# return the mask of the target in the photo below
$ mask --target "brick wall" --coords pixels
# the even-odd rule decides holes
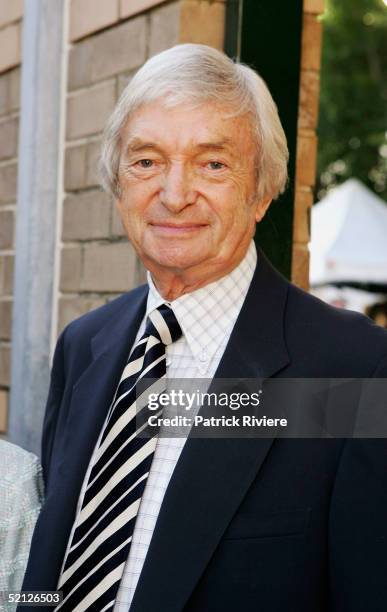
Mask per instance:
[[[100,190],[97,169],[102,129],[128,79],[148,57],[179,42],[200,42],[222,49],[224,40],[225,0],[69,0],[69,24],[67,54],[66,122],[64,150],[63,185],[64,190],[60,250],[60,281],[56,304],[58,308],[58,332],[71,320],[89,310],[105,303],[117,295],[137,285],[145,279],[144,270],[126,239],[112,201]],[[0,431],[5,431],[9,387],[14,254],[14,222],[16,202],[18,124],[19,106],[22,0],[0,0],[0,322]],[[321,29],[315,16],[322,11],[322,0],[304,0],[304,20],[295,213],[294,227],[293,281],[306,287],[308,271],[308,214],[312,199],[312,187],[314,182]]]
[[[112,201],[99,189],[97,169],[101,134],[104,125],[129,77],[152,55],[179,42],[200,42],[223,48],[225,1],[189,0],[159,1],[155,0],[72,0],[70,4],[67,102],[64,183],[65,195],[63,204],[61,269],[58,324],[58,332],[72,319],[144,281],[145,275],[142,267],[125,236]]]
[[[21,0],[0,0],[0,159],[0,432],[4,432],[6,427],[10,377],[10,362],[12,307],[14,254],[15,217],[17,172],[18,128],[19,124],[19,101],[21,42],[21,21],[23,9]]]
[[[309,289],[309,256],[308,243],[310,239],[310,211],[313,201],[313,189],[315,182],[317,154],[317,140],[316,131],[318,119],[319,92],[320,78],[320,61],[322,38],[322,23],[317,19],[324,9],[324,0],[304,0],[300,87],[299,117],[298,122],[295,210],[294,214],[293,229],[292,280],[299,286],[305,289]]]

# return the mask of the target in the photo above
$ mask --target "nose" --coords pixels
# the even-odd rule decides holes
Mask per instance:
[[[192,179],[189,174],[189,170],[180,162],[171,163],[164,175],[162,187],[160,193],[161,202],[169,211],[176,213],[181,211],[187,206],[193,204],[196,198],[196,194],[192,186]]]

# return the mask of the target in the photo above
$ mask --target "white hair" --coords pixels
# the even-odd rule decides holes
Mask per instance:
[[[121,132],[130,116],[142,105],[158,100],[168,107],[182,104],[199,105],[205,102],[213,102],[233,111],[230,116],[249,115],[257,146],[257,198],[275,198],[284,191],[287,180],[288,149],[285,135],[278,114],[278,110],[264,81],[256,72],[246,65],[233,61],[223,53],[209,46],[198,44],[183,44],[177,45],[150,58],[139,70],[125,88],[106,126],[102,147],[100,168],[103,188],[115,197],[119,197],[119,168],[121,149]]]

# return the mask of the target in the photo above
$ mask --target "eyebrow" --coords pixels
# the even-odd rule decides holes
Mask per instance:
[[[132,137],[134,138],[130,138],[127,144],[126,149],[127,152],[136,152],[145,149],[155,148],[158,149],[157,145],[154,144],[156,143],[148,142],[144,141],[137,137]]]
[[[161,150],[159,146],[152,142],[143,141],[142,138],[134,137],[129,139],[126,147],[126,151],[130,153],[135,153],[142,150],[151,149]],[[204,142],[196,144],[195,149],[210,150],[223,151],[229,148],[232,143],[228,137],[222,140],[215,142]]]
[[[200,149],[209,150],[207,149],[214,150],[224,150],[230,147],[231,143],[231,139],[225,138],[224,140],[216,142],[205,142],[197,144],[196,147]]]

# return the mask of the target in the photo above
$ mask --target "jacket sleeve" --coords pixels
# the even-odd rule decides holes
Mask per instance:
[[[331,612],[363,612],[368,609],[374,612],[386,612],[387,606],[387,439],[376,438],[365,438],[349,439],[345,443],[332,494],[330,512],[329,536]],[[387,356],[379,362],[373,377],[387,379]]]

